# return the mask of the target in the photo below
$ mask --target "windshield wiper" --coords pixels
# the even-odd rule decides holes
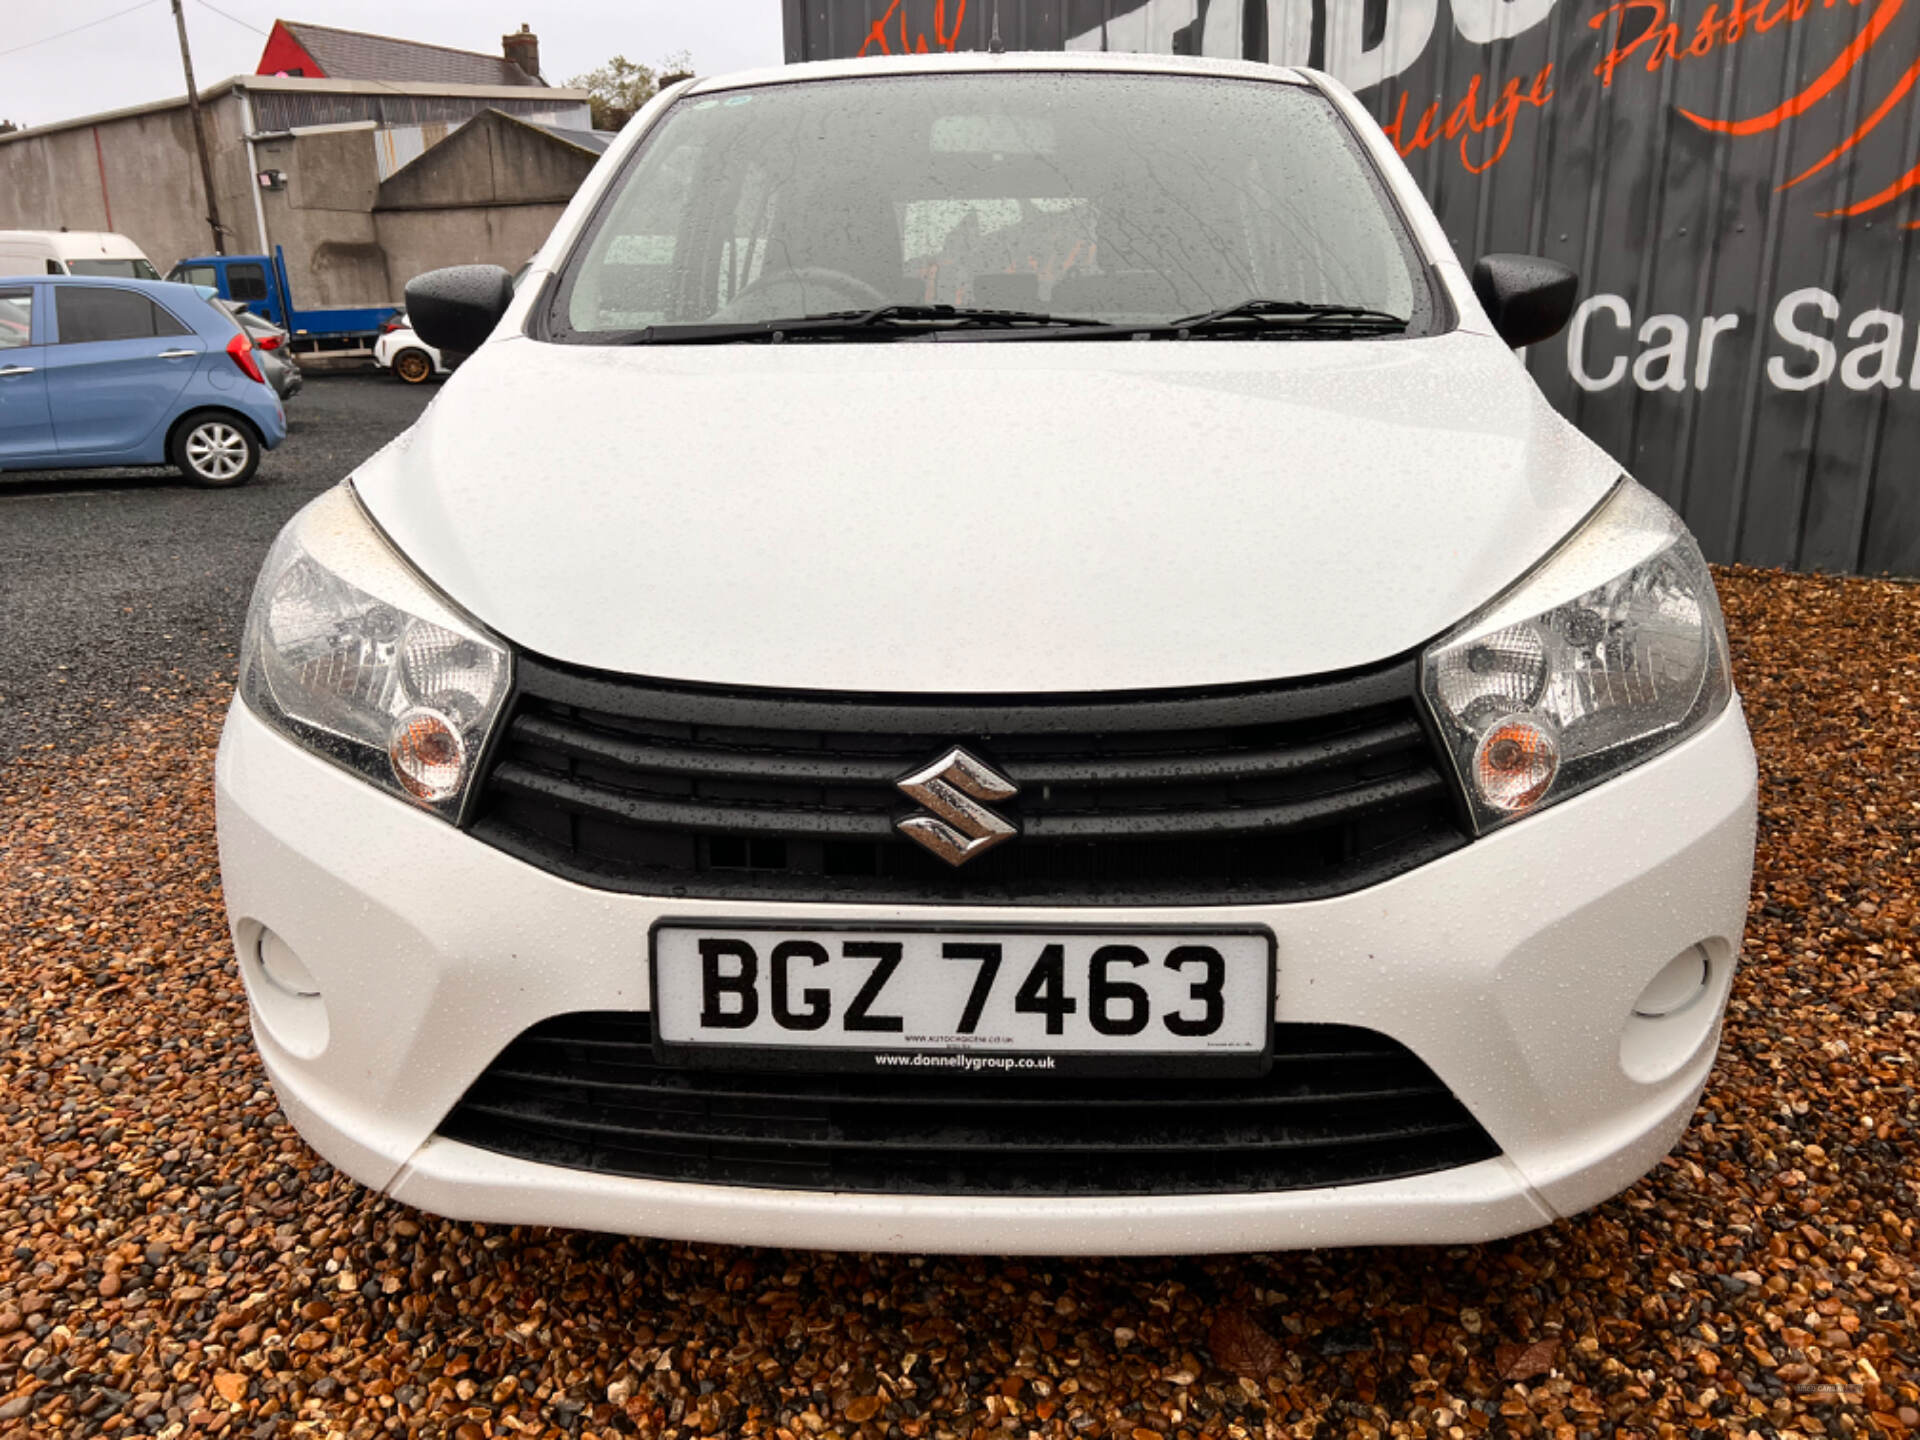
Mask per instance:
[[[920,304],[901,303],[885,305],[866,312],[839,312],[807,319],[812,320],[840,320],[856,328],[892,323],[945,322],[966,325],[1005,326],[1099,326],[1102,321],[1045,312],[952,305],[944,303]]]
[[[1327,304],[1299,301],[1254,298],[1153,327],[1157,331],[1183,332],[1261,329],[1271,322],[1292,327],[1364,329],[1372,333],[1397,333],[1407,329],[1409,318],[1369,307],[1346,304]]]
[[[922,334],[929,331],[968,328],[1074,328],[1103,326],[1106,322],[1042,312],[935,304],[894,303],[870,309],[830,312],[763,321],[651,326],[623,339],[628,344],[721,343],[756,340],[781,341],[791,338],[831,338],[836,336]]]
[[[1361,306],[1255,298],[1181,319],[1130,323],[1020,310],[935,304],[891,303],[870,309],[828,312],[760,321],[655,325],[602,342],[624,344],[701,344],[758,341],[777,343],[791,339],[892,338],[981,329],[1076,338],[1184,339],[1197,335],[1297,333],[1378,335],[1404,332],[1410,321],[1389,312]]]

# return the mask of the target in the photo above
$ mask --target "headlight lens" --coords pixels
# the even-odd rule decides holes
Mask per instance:
[[[295,516],[272,547],[251,601],[241,660],[241,694],[256,713],[294,740],[374,783],[451,820],[460,817],[476,764],[509,691],[510,659],[506,647],[452,607],[418,578],[365,517],[348,485],[341,485],[319,497]]]
[[[1488,610],[1431,648],[1422,660],[1422,686],[1482,832],[1592,786],[1683,740],[1721,712],[1732,692],[1724,625],[1704,557],[1678,517],[1651,493],[1629,479],[1557,553]]]

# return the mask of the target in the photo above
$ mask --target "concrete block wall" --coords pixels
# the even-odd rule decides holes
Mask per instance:
[[[481,116],[382,185],[376,130],[369,125],[320,128],[258,140],[249,164],[245,98],[231,91],[203,102],[228,254],[284,247],[295,304],[303,308],[358,307],[399,303],[409,277],[438,265],[484,262],[516,268],[542,241],[595,160],[527,126],[491,113]],[[178,260],[214,251],[188,112],[183,102],[0,143],[0,229],[116,230],[134,240],[163,274]],[[284,172],[286,188],[255,192],[255,169]],[[262,246],[260,216],[270,243]]]
[[[132,238],[163,273],[178,259],[211,251],[213,243],[188,112],[184,103],[174,108],[146,111],[0,144],[0,229],[112,230]],[[203,105],[222,220],[234,231],[227,248],[253,250],[257,238],[251,204],[252,178],[245,157],[243,109],[238,97],[228,93]]]

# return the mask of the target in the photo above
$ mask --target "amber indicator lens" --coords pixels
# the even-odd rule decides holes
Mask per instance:
[[[1473,758],[1474,785],[1486,803],[1510,814],[1528,809],[1544,796],[1558,771],[1560,757],[1557,741],[1545,727],[1530,718],[1510,718],[1494,726],[1480,740]]]
[[[465,766],[465,746],[457,729],[445,716],[433,711],[417,709],[406,712],[395,720],[389,745],[389,756],[395,776],[406,790],[418,799],[432,801],[446,798],[459,790]]]

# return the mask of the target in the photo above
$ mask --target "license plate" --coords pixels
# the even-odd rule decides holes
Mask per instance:
[[[1274,993],[1273,937],[1266,930],[912,928],[813,928],[661,922],[652,933],[654,1044],[662,1062],[689,1065],[941,1073],[1120,1074],[1261,1073],[1268,1064]]]

